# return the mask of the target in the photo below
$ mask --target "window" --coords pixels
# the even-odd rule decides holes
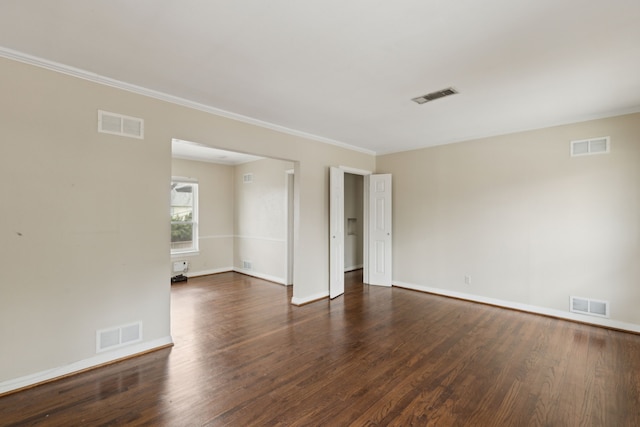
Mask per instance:
[[[171,184],[171,254],[198,251],[198,213],[197,209],[198,193],[198,185],[196,182],[179,180],[174,178]]]

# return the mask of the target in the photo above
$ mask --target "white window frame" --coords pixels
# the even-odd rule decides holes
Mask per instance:
[[[198,231],[199,227],[198,198],[198,181],[190,178],[178,177],[172,177],[171,184],[177,183],[178,184],[187,184],[192,185],[193,191],[193,196],[192,217],[191,221],[185,222],[184,221],[178,222],[172,222],[170,216],[170,224],[179,223],[187,223],[192,224],[192,240],[193,244],[192,247],[183,249],[171,249],[171,255],[198,254],[199,252],[199,235]]]

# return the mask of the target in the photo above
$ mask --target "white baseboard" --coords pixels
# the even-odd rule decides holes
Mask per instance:
[[[234,270],[234,268],[232,267],[224,267],[220,268],[207,270],[204,270],[189,272],[185,274],[188,277],[195,277],[216,274],[226,272],[230,272]]]
[[[346,272],[350,272],[356,270],[364,268],[362,264],[359,265],[351,266],[347,267],[346,266],[344,270],[346,274]]]
[[[640,325],[623,322],[611,319],[593,317],[570,312],[503,300],[437,288],[396,281],[394,281],[393,286],[424,292],[476,302],[537,314],[599,326],[632,332],[636,333],[640,333]]]
[[[171,336],[140,343],[97,355],[88,359],[81,360],[64,366],[58,367],[2,382],[0,382],[0,395],[9,392],[49,381],[54,379],[119,360],[125,358],[131,357],[157,349],[168,346],[173,344]]]
[[[269,275],[250,270],[234,267],[233,271],[240,273],[258,278],[269,281],[284,285],[286,285],[286,280],[283,278]]]
[[[226,267],[214,269],[206,270],[194,271],[186,273],[185,275],[190,278],[227,272],[236,272],[269,281],[284,285],[286,285],[286,280],[280,277],[269,275],[250,270],[239,268],[234,267]]]
[[[293,304],[298,306],[306,304],[323,299],[329,297],[329,293],[327,292],[323,292],[325,293],[320,293],[309,296],[305,298],[300,298],[292,297],[291,302]]]

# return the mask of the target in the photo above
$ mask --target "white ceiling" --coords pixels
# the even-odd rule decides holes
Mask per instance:
[[[172,157],[181,159],[194,160],[229,165],[236,165],[262,159],[261,157],[236,152],[232,152],[213,148],[202,144],[176,139],[172,139]]]
[[[3,0],[0,4],[0,55],[15,57],[24,54],[218,109],[246,120],[377,153],[387,153],[631,112],[640,112],[640,1],[636,0],[279,0],[192,0],[170,1],[146,0]],[[411,102],[411,98],[451,86],[460,94],[422,105]]]

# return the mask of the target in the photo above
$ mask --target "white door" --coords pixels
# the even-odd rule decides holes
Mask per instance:
[[[391,174],[375,174],[370,176],[369,181],[369,236],[368,243],[369,247],[368,254],[368,283],[372,285],[392,286],[392,207]]]
[[[344,170],[334,167],[330,167],[330,237],[330,276],[329,293],[331,299],[344,294]]]

